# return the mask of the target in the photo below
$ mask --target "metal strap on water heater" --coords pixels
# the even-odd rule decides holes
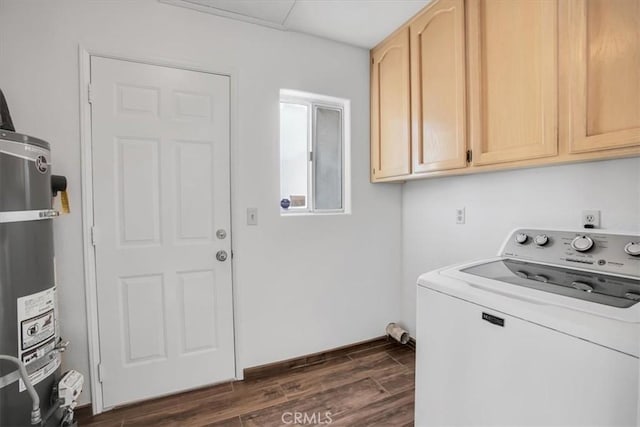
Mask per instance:
[[[42,220],[54,218],[59,216],[59,212],[51,209],[44,210],[38,210],[16,211],[0,212],[0,223],[7,223],[27,221]]]
[[[17,381],[21,378],[20,371],[16,370],[2,377],[0,377],[0,389],[1,389]]]
[[[66,347],[68,346],[68,342],[64,342],[60,339],[58,344],[54,348],[44,355],[36,359],[25,366],[28,374],[30,375],[47,365],[54,359],[60,359],[60,353],[65,351]],[[14,371],[4,376],[0,377],[0,389],[1,389],[22,378],[19,371]]]
[[[3,139],[1,134],[0,137],[0,153],[16,157],[35,162],[38,157],[44,155],[47,160],[51,153],[48,149],[30,144],[25,142],[13,141],[7,139]]]

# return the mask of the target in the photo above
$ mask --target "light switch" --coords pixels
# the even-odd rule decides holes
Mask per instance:
[[[247,208],[247,225],[257,225],[258,223],[258,213],[257,208]]]

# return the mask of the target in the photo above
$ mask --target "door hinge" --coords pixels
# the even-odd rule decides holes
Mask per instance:
[[[467,150],[466,155],[466,159],[467,163],[471,163],[472,161],[472,150]]]
[[[103,383],[104,381],[104,369],[102,364],[100,362],[98,365],[98,379],[100,383]]]
[[[94,96],[93,87],[91,83],[89,83],[88,86],[88,101],[91,105],[92,104],[94,100]]]
[[[96,226],[92,226],[91,229],[91,241],[93,246],[96,246],[98,238],[98,231]]]
[[[374,167],[372,170],[372,174],[375,175],[376,171],[376,170]]]
[[[309,161],[312,162],[313,162],[313,153],[311,150],[309,153]]]

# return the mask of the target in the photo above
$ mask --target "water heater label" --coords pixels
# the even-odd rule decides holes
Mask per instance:
[[[34,386],[55,372],[57,368],[61,365],[60,355],[56,354],[54,358],[48,363],[41,368],[32,373],[29,374],[29,378],[31,382]],[[22,392],[26,390],[26,387],[23,382],[20,378],[19,383],[19,391]]]
[[[47,290],[26,296],[17,299],[18,349],[18,356],[26,365],[46,355],[55,346],[56,324],[56,290],[55,286]],[[28,376],[34,385],[51,375],[60,365],[59,357],[55,357],[47,363]],[[20,392],[25,390],[24,384],[20,380]]]
[[[17,309],[20,341],[21,347],[19,350],[23,351],[35,346],[55,335],[55,286],[44,291],[34,294],[19,298],[17,301],[18,306]]]
[[[54,315],[54,310],[52,309],[39,316],[21,322],[21,328],[22,350],[26,350],[31,348],[55,334]]]

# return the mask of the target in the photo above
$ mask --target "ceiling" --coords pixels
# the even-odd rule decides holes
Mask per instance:
[[[431,0],[159,0],[163,2],[225,17],[287,31],[301,32],[369,49],[377,44],[427,4]]]

